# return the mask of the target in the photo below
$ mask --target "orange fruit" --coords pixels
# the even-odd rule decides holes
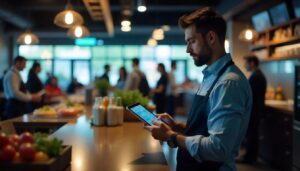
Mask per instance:
[[[35,155],[34,161],[37,162],[44,162],[49,160],[49,156],[45,153],[41,151],[38,151]]]

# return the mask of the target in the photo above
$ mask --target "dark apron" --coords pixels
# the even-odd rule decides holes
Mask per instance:
[[[23,115],[23,114],[27,112],[27,103],[25,102],[23,102],[15,98],[9,98],[8,100],[7,98],[6,105],[4,115],[4,119],[8,119]],[[19,90],[24,93],[26,93],[27,89],[26,90],[26,85],[21,80],[21,85]]]
[[[208,114],[207,109],[209,97],[210,94],[215,85],[221,76],[226,70],[228,67],[234,64],[232,60],[230,60],[220,71],[217,76],[212,85],[207,92],[205,96],[195,95],[191,109],[188,118],[186,127],[184,131],[185,135],[189,136],[200,135],[207,137],[209,136],[207,124]],[[182,148],[178,148],[177,157],[177,171],[211,171],[215,171],[219,170],[223,163],[212,161],[202,161],[201,163],[197,161],[191,156],[187,150]]]

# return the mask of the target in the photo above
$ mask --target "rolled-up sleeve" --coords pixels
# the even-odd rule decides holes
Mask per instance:
[[[214,161],[223,162],[234,157],[233,152],[234,148],[240,145],[240,141],[236,141],[241,139],[242,132],[247,128],[247,125],[243,126],[243,114],[247,102],[246,99],[248,99],[247,94],[241,87],[237,81],[233,80],[226,80],[217,85],[211,93],[209,101],[208,127],[209,137],[204,137],[203,135],[199,135],[187,137],[185,143],[186,147],[189,152],[196,160],[200,161],[207,160]]]

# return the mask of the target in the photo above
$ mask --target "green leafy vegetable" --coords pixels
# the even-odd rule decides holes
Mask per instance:
[[[39,133],[35,133],[34,136],[35,144],[35,148],[38,150],[42,151],[46,153],[51,157],[53,157],[57,156],[61,153],[62,147],[62,140],[60,140],[56,138],[52,138],[50,139],[47,134]]]

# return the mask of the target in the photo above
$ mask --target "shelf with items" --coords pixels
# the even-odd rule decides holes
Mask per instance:
[[[273,27],[263,32],[259,33],[259,38],[250,46],[250,50],[262,61],[266,62],[267,61],[286,60],[291,59],[300,58],[300,20],[299,18],[290,21],[278,26]]]

